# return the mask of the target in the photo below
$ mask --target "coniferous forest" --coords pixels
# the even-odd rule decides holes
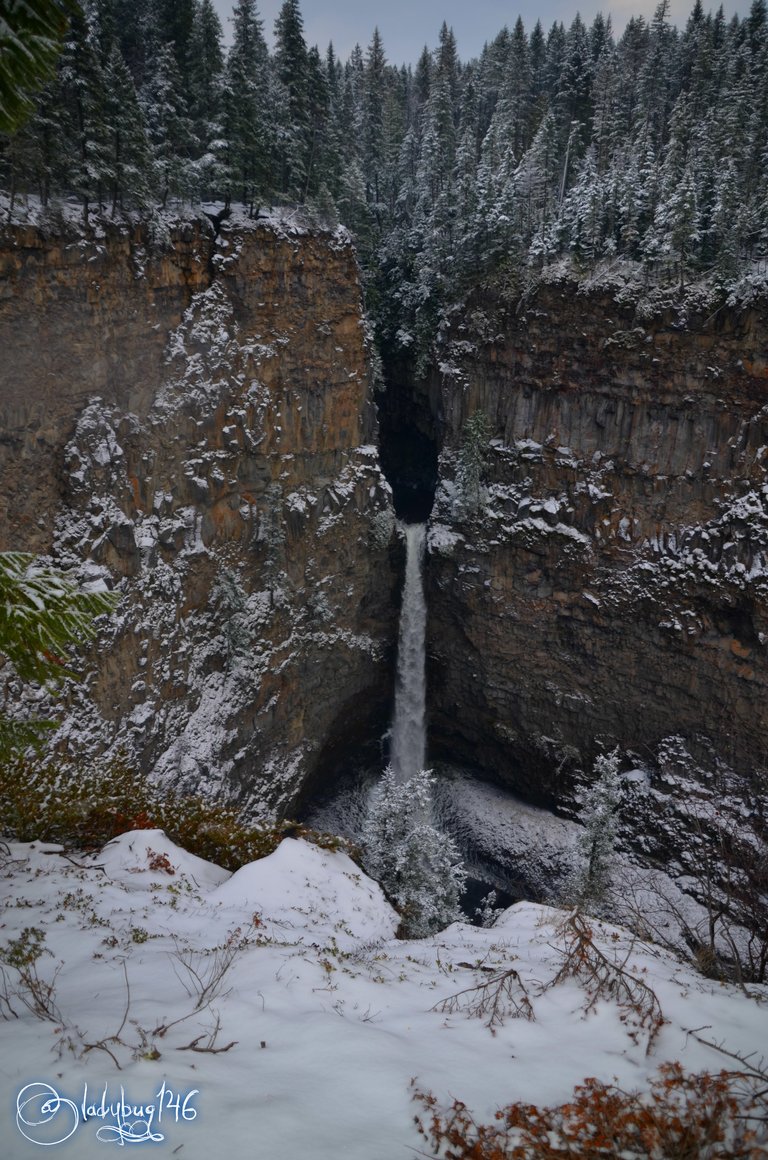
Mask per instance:
[[[463,62],[451,28],[442,25],[436,47],[405,68],[390,65],[379,32],[345,61],[306,43],[298,0],[285,0],[277,19],[271,53],[255,0],[235,0],[231,47],[225,52],[221,22],[210,0],[89,0],[73,15],[54,80],[37,97],[34,113],[16,134],[0,139],[0,178],[13,206],[33,194],[52,215],[61,198],[77,198],[85,211],[115,216],[134,210],[150,213],[205,202],[243,203],[253,216],[269,204],[302,204],[349,227],[356,237],[369,303],[382,339],[392,347],[424,353],[450,304],[483,281],[519,289],[543,267],[564,256],[583,275],[614,262],[647,284],[684,288],[701,282],[743,300],[766,280],[768,245],[768,18],[765,0],[755,0],[746,19],[706,12],[697,0],[683,30],[672,26],[663,0],[650,21],[632,17],[619,37],[600,14],[588,28],[577,14],[569,25],[525,28],[520,19],[488,41],[479,59]]]

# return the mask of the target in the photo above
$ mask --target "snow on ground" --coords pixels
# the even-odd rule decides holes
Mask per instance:
[[[705,981],[665,952],[637,943],[621,930],[595,923],[597,943],[655,990],[667,1021],[647,1055],[647,1033],[607,1000],[585,1015],[586,995],[573,979],[541,992],[561,964],[563,912],[525,902],[506,910],[492,930],[456,924],[432,939],[396,941],[396,917],[380,891],[347,856],[287,838],[274,854],[231,875],[179,849],[158,830],[125,833],[96,856],[66,856],[57,845],[12,843],[0,875],[4,886],[0,952],[5,958],[27,928],[43,931],[48,949],[35,963],[39,979],[54,983],[52,1019],[40,1019],[25,1009],[18,970],[4,966],[4,985],[17,1019],[0,999],[0,1134],[7,1160],[38,1156],[41,1144],[53,1146],[52,1154],[88,1160],[110,1147],[154,1138],[154,1155],[194,1160],[216,1156],[377,1160],[411,1157],[422,1144],[412,1124],[411,1077],[445,1101],[458,1095],[483,1119],[507,1101],[561,1102],[587,1074],[637,1088],[666,1060],[679,1059],[688,1070],[719,1070],[729,1061],[685,1033],[706,1026],[703,1034],[739,1052],[759,1051],[768,1041],[768,1006],[730,987]],[[439,1010],[441,1002],[513,965],[528,990],[536,1020],[508,1018],[493,1034],[480,1018]],[[16,1123],[17,1100],[28,1123],[22,1135]],[[120,1112],[120,1100],[145,1110]]]

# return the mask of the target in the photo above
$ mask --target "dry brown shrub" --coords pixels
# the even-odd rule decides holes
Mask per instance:
[[[619,1007],[622,1021],[627,1027],[630,1035],[637,1043],[641,1030],[647,1033],[646,1053],[650,1053],[657,1035],[666,1021],[656,994],[646,982],[625,969],[631,950],[631,946],[622,961],[610,958],[599,949],[593,940],[593,932],[583,915],[577,911],[568,916],[562,926],[563,946],[558,948],[563,957],[561,967],[545,989],[571,978],[575,979],[585,988],[588,998],[585,1010],[591,1012],[600,999],[613,1000]]]
[[[523,1018],[530,1021],[535,1019],[534,1011],[527,990],[515,968],[509,968],[478,984],[458,992],[435,1005],[432,1009],[446,1014],[463,1013],[470,1017],[481,1018],[492,1032],[504,1023],[505,1018]]]
[[[665,1160],[766,1160],[768,1140],[763,1108],[743,1086],[744,1076],[731,1072],[686,1074],[679,1063],[663,1064],[647,1092],[628,1092],[590,1077],[574,1089],[573,1099],[562,1105],[542,1108],[520,1102],[500,1108],[491,1124],[478,1124],[464,1103],[456,1099],[447,1109],[442,1109],[433,1095],[416,1090],[414,1097],[426,1110],[415,1117],[418,1130],[431,1149],[431,1155],[446,1160]]]

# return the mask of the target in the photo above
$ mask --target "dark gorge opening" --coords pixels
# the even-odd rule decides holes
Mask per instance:
[[[399,361],[385,366],[385,389],[377,396],[381,465],[393,492],[393,502],[397,518],[409,523],[425,522],[431,513],[438,479],[438,462],[439,448],[437,410],[424,386],[416,382],[412,367]]]

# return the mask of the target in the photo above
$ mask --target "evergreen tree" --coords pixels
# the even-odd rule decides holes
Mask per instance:
[[[453,840],[432,824],[431,788],[434,780],[429,771],[421,771],[404,784],[399,784],[392,769],[388,767],[375,793],[362,834],[364,865],[367,872],[378,881],[402,916],[401,931],[406,937],[417,938],[425,937],[464,917],[459,904],[467,876]]]
[[[307,49],[303,34],[303,21],[297,0],[284,0],[275,24],[275,71],[279,86],[279,125],[277,147],[277,159],[280,189],[292,199],[301,200],[305,197],[309,176],[310,158],[309,109],[309,65]]]
[[[84,220],[87,225],[90,203],[100,204],[106,189],[111,187],[114,177],[110,162],[107,140],[105,77],[86,17],[79,12],[74,12],[62,52],[59,73],[59,97],[61,101],[61,122],[64,141],[61,156],[66,158],[67,172],[62,175],[63,183],[82,201]]]
[[[38,196],[43,206],[47,207],[52,193],[70,190],[71,162],[64,130],[64,113],[58,74],[53,81],[45,86],[37,98],[33,114],[11,135],[4,139],[0,134],[0,172],[3,186],[10,194],[11,215],[17,195],[32,193]]]
[[[195,0],[152,0],[158,29],[161,40],[173,49],[181,93],[188,107],[191,103],[192,98],[191,73],[193,61],[192,57],[196,16],[196,7]]]
[[[270,85],[268,53],[255,0],[237,0],[233,13],[233,42],[227,59],[223,101],[223,116],[225,131],[227,167],[224,176],[226,194],[248,206],[251,213],[259,200],[273,191],[272,160],[276,144],[271,128],[274,124],[274,117],[270,115]]]
[[[600,908],[610,883],[610,868],[619,826],[618,812],[622,795],[619,753],[617,749],[606,756],[599,756],[594,763],[595,782],[590,788],[588,802],[581,819],[584,827],[578,841],[578,850],[581,857],[581,864],[571,885],[577,901],[582,908]]]
[[[111,0],[115,33],[123,57],[132,75],[138,93],[147,80],[147,67],[150,51],[156,47],[157,25],[154,7],[154,0]]]
[[[221,114],[224,59],[222,48],[222,27],[218,16],[211,0],[201,0],[195,9],[195,16],[191,39],[190,89],[190,111],[198,138],[207,145],[218,125]]]
[[[118,46],[114,41],[105,68],[105,120],[107,131],[105,155],[111,180],[111,208],[113,217],[118,206],[148,207],[150,199],[150,148],[145,121],[132,78]]]
[[[605,184],[598,173],[594,147],[590,146],[579,168],[578,178],[570,190],[561,209],[558,224],[563,233],[562,241],[583,267],[592,268],[603,253],[605,214]]]
[[[325,128],[326,150],[323,167],[322,182],[326,186],[329,196],[336,202],[339,196],[345,149],[344,126],[343,67],[337,59],[332,44],[329,44],[326,54],[325,65],[325,72],[328,95],[328,114]]]
[[[305,198],[309,200],[316,199],[321,188],[325,187],[329,197],[330,193],[325,176],[336,168],[329,156],[332,138],[330,132],[330,93],[326,68],[315,46],[308,51],[308,128],[309,134]],[[331,198],[328,208],[333,207]]]
[[[645,131],[658,159],[665,142],[669,113],[677,94],[676,75],[676,32],[668,22],[669,0],[661,0],[657,7],[649,30],[648,45],[640,76],[640,94],[642,114],[645,120]]]
[[[592,106],[592,81],[594,64],[587,30],[578,13],[566,33],[563,67],[554,103],[554,107],[559,120],[559,127],[563,138],[567,139],[569,128],[574,123],[578,125],[578,139],[582,144],[588,140],[591,130]]]
[[[557,203],[560,160],[557,138],[557,127],[554,114],[549,110],[545,115],[528,150],[521,160],[515,174],[515,204],[519,237],[526,246],[534,246],[531,256],[534,261],[539,261],[547,249],[549,229]]]
[[[362,128],[363,132],[362,149],[362,168],[366,175],[368,200],[374,207],[374,212],[381,223],[380,205],[383,186],[384,145],[384,112],[386,97],[386,61],[381,35],[376,27],[366,56],[363,89]]]
[[[537,20],[529,40],[530,97],[532,118],[531,130],[533,134],[538,127],[547,100],[546,91],[546,65],[547,55],[546,42],[540,20]]]
[[[487,414],[482,411],[475,411],[464,423],[460,448],[457,481],[460,490],[462,515],[473,517],[481,508],[483,494],[482,482],[489,463],[489,450],[491,427]]]
[[[181,78],[172,45],[160,42],[148,64],[148,79],[140,95],[151,147],[152,184],[158,195],[163,209],[167,206],[169,198],[188,200],[197,195],[192,160],[197,145],[182,88]]]
[[[479,105],[473,69],[467,69],[462,97],[458,144],[456,152],[455,179],[456,232],[455,256],[456,260],[455,272],[462,285],[468,284],[481,269],[482,259],[482,225],[479,213],[477,170],[480,156],[479,123]]]

